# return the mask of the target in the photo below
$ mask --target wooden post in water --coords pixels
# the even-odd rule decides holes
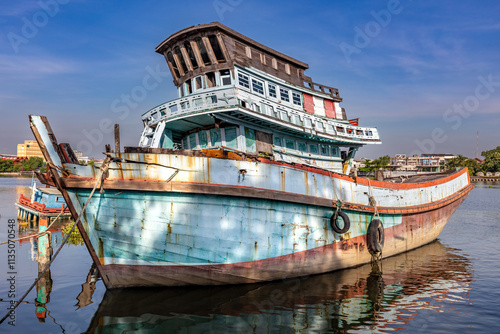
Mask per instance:
[[[115,124],[114,127],[115,145],[115,153],[120,153],[120,139],[119,124]]]

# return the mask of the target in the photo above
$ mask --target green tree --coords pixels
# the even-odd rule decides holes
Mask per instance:
[[[485,172],[500,172],[500,146],[495,147],[497,148],[491,150],[485,151],[484,151],[480,154],[485,157],[484,163],[481,165],[481,169]]]
[[[391,159],[389,155],[386,155],[373,160],[366,159],[368,160],[365,163],[365,167],[361,167],[359,171],[368,172],[386,168],[389,164]]]
[[[459,155],[454,158],[450,159],[446,164],[446,169],[449,170],[458,167],[468,167],[470,176],[471,175],[475,175],[480,169],[478,162],[474,159],[469,158],[461,155]]]
[[[12,160],[0,160],[0,172],[11,172],[13,171],[13,167],[14,163]]]
[[[42,166],[44,162],[42,158],[38,157],[30,157],[29,159],[21,161],[20,164],[23,168],[23,170],[29,171],[31,170],[35,170]]]

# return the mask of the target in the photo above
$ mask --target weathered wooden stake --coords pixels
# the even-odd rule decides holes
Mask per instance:
[[[120,153],[120,139],[119,124],[115,124],[114,127],[115,145],[115,153]]]

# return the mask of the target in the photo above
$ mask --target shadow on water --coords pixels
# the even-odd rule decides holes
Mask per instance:
[[[247,333],[338,332],[387,332],[407,328],[420,312],[427,310],[440,310],[446,302],[470,302],[468,295],[472,278],[470,260],[437,241],[420,248],[382,261],[383,274],[373,269],[370,265],[326,274],[275,282],[234,286],[115,290],[107,291],[94,316],[87,331],[91,333],[119,333],[136,330],[152,332],[187,333],[218,333],[222,332]]]

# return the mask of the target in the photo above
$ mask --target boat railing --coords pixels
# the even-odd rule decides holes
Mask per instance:
[[[155,131],[154,126],[161,121],[201,112],[214,111],[221,111],[238,108],[242,110],[249,109],[283,123],[301,127],[308,132],[324,133],[330,135],[352,139],[379,141],[380,137],[376,128],[356,126],[345,121],[338,121],[305,112],[302,106],[293,108],[280,103],[231,86],[226,88],[197,93],[184,97],[175,99],[155,107],[142,115],[145,128],[142,136],[152,136]]]
[[[380,139],[376,128],[368,127],[363,127],[350,124],[346,121],[338,121],[325,117],[320,117],[316,115],[305,112],[301,107],[295,109],[285,105],[257,95],[244,90],[237,90],[237,96],[240,106],[247,108],[259,113],[306,129],[307,132],[314,131],[318,133],[324,133],[335,136],[353,139],[368,140],[378,140]]]
[[[155,107],[142,115],[143,122],[148,126],[153,125],[163,120],[166,120],[184,115],[203,111],[204,112],[209,110],[230,108],[231,107],[237,107],[238,103],[234,86],[233,87],[214,90],[201,93],[195,93],[188,96],[175,99]]]

